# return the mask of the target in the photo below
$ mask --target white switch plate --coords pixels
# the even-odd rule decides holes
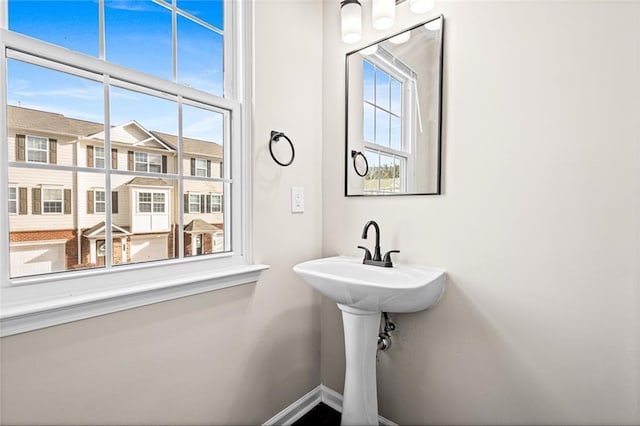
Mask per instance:
[[[291,213],[300,213],[304,212],[304,187],[291,187]]]

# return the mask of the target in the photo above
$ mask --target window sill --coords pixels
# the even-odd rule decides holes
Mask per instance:
[[[99,284],[104,280],[85,277],[84,288],[80,291],[78,286],[68,286],[63,283],[38,283],[2,288],[2,303],[0,311],[0,337],[8,336],[75,321],[202,293],[238,285],[257,282],[262,271],[268,269],[269,265],[245,265],[241,264],[218,268],[196,268],[186,273],[178,267],[173,273],[161,274],[159,279],[147,269],[127,274],[125,282],[113,274],[108,281],[123,283],[119,285],[93,285],[88,282],[94,281]]]

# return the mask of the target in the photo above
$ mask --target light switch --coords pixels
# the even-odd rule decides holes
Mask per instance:
[[[291,187],[291,213],[300,213],[304,212],[304,187]]]

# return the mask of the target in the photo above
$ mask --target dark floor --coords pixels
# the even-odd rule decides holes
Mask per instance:
[[[327,405],[321,402],[302,417],[292,424],[295,426],[340,426],[341,414]]]

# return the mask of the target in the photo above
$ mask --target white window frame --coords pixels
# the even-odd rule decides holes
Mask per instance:
[[[95,189],[94,192],[94,214],[106,213],[106,207],[107,203],[106,198],[106,191],[103,189]],[[98,193],[102,193],[104,197],[104,201],[99,201],[98,198]],[[99,210],[98,206],[101,205],[103,210]]]
[[[214,193],[210,193],[209,195],[210,199],[211,213],[220,213],[224,210],[222,208],[223,200],[223,194]],[[218,200],[215,204],[214,202],[214,197],[218,199]],[[214,209],[214,205],[215,205],[217,209],[215,211]]]
[[[168,214],[167,202],[168,204],[167,195],[168,195],[166,191],[141,190],[136,192],[136,198],[135,202],[136,206],[136,214],[141,215],[151,215],[160,214],[164,215]],[[143,194],[147,194],[150,196],[149,201],[140,202],[140,196]],[[143,211],[140,207],[142,203],[149,205],[149,211]],[[161,196],[160,195],[164,198],[162,202],[156,201],[157,196]],[[162,205],[162,210],[156,210],[156,205]]]
[[[42,185],[41,188],[41,214],[46,215],[60,215],[64,214],[65,205],[64,200],[64,188],[59,187],[47,186]],[[60,211],[53,212],[49,212],[45,211],[45,202],[53,202],[57,203],[59,200],[60,206]],[[45,199],[45,191],[58,191],[60,194],[60,200],[54,199],[49,200]]]
[[[207,159],[200,158],[196,158],[195,161],[195,176],[200,177],[207,177],[208,175],[208,164]],[[199,163],[204,163],[204,167],[199,167]],[[203,174],[199,174],[199,170],[203,172]]]
[[[15,207],[15,211],[11,211],[11,209],[7,208],[9,216],[10,215],[17,215],[19,212],[19,190],[17,186],[13,185],[9,185],[8,190],[8,194],[7,198],[9,207],[11,204],[9,203],[13,202]],[[11,193],[13,189],[14,196],[12,199],[11,194]]]
[[[413,127],[416,117],[416,112],[412,101],[415,97],[415,72],[404,64],[398,62],[396,57],[394,64],[387,58],[388,54],[383,49],[379,49],[374,55],[367,56],[363,61],[368,61],[375,67],[381,70],[398,81],[402,84],[403,95],[401,103],[401,150],[395,149],[374,143],[370,143],[363,140],[363,146],[365,150],[376,153],[399,159],[401,163],[400,184],[399,192],[406,192],[411,189],[407,187],[408,177],[413,174],[415,146],[415,135],[413,131]],[[373,105],[375,110],[377,106],[363,99],[363,104],[365,103]],[[365,191],[365,193],[377,193],[380,191]],[[377,85],[374,85],[374,90],[377,90]],[[391,112],[383,111],[386,113],[392,114]]]
[[[49,140],[47,137],[30,135],[25,135],[25,161],[29,163],[43,164],[47,164],[50,162],[49,153]],[[42,152],[46,153],[45,154],[46,161],[30,160],[29,155],[30,151]],[[36,140],[45,140],[45,150],[37,149],[31,149],[28,142]]]
[[[162,173],[162,154],[149,153],[138,151],[134,151],[134,171],[139,172],[158,173]],[[138,158],[139,155],[145,157],[144,161],[139,161]],[[152,166],[158,166],[158,171],[151,170]],[[144,165],[144,168],[141,170],[138,169],[138,165]]]
[[[253,264],[251,230],[251,103],[251,22],[251,2],[225,2],[225,7],[233,13],[225,13],[225,52],[230,53],[225,59],[225,68],[230,78],[225,78],[225,98],[220,97],[132,70],[9,31],[7,1],[0,2],[0,116],[7,117],[6,57],[92,79],[107,85],[117,82],[120,87],[131,84],[173,96],[179,104],[199,106],[213,105],[214,111],[225,111],[227,123],[224,139],[225,150],[232,160],[224,165],[223,178],[216,178],[224,184],[230,196],[224,197],[225,227],[225,253],[170,260],[64,272],[23,278],[10,278],[9,233],[8,219],[0,228],[0,271],[0,336],[7,336],[69,322],[236,285],[254,283],[268,265]],[[0,163],[0,210],[7,213],[8,167],[26,167],[3,159]],[[125,170],[112,170],[105,158],[105,194],[111,191],[111,174],[126,174]],[[109,137],[110,123],[105,115],[105,153],[110,152],[111,144]],[[71,169],[63,165],[38,164],[36,169]],[[111,227],[105,227],[107,248],[112,245]],[[178,226],[183,228],[182,202],[179,201]],[[7,135],[7,120],[0,120],[0,134]],[[110,197],[106,197],[107,205],[105,216],[111,221]],[[177,193],[183,193],[181,177]],[[181,161],[177,172],[184,176]],[[184,242],[177,239],[182,252]],[[182,149],[179,145],[178,154],[181,159]],[[111,250],[107,250],[107,257],[111,257]]]
[[[202,212],[200,206],[201,208],[202,198],[203,194],[194,192],[189,192],[188,195],[188,202],[185,209],[185,213],[194,214],[198,214],[203,213],[205,212]],[[192,201],[191,197],[193,196],[198,198],[197,205],[197,210],[194,210],[191,208],[192,204],[197,204],[193,202]]]
[[[105,160],[106,162],[105,155],[105,148],[102,146],[94,146],[94,162],[93,166],[96,168],[104,169],[105,167]],[[102,152],[102,156],[98,155],[99,150],[103,151]],[[102,165],[99,165],[97,161],[102,160]]]

